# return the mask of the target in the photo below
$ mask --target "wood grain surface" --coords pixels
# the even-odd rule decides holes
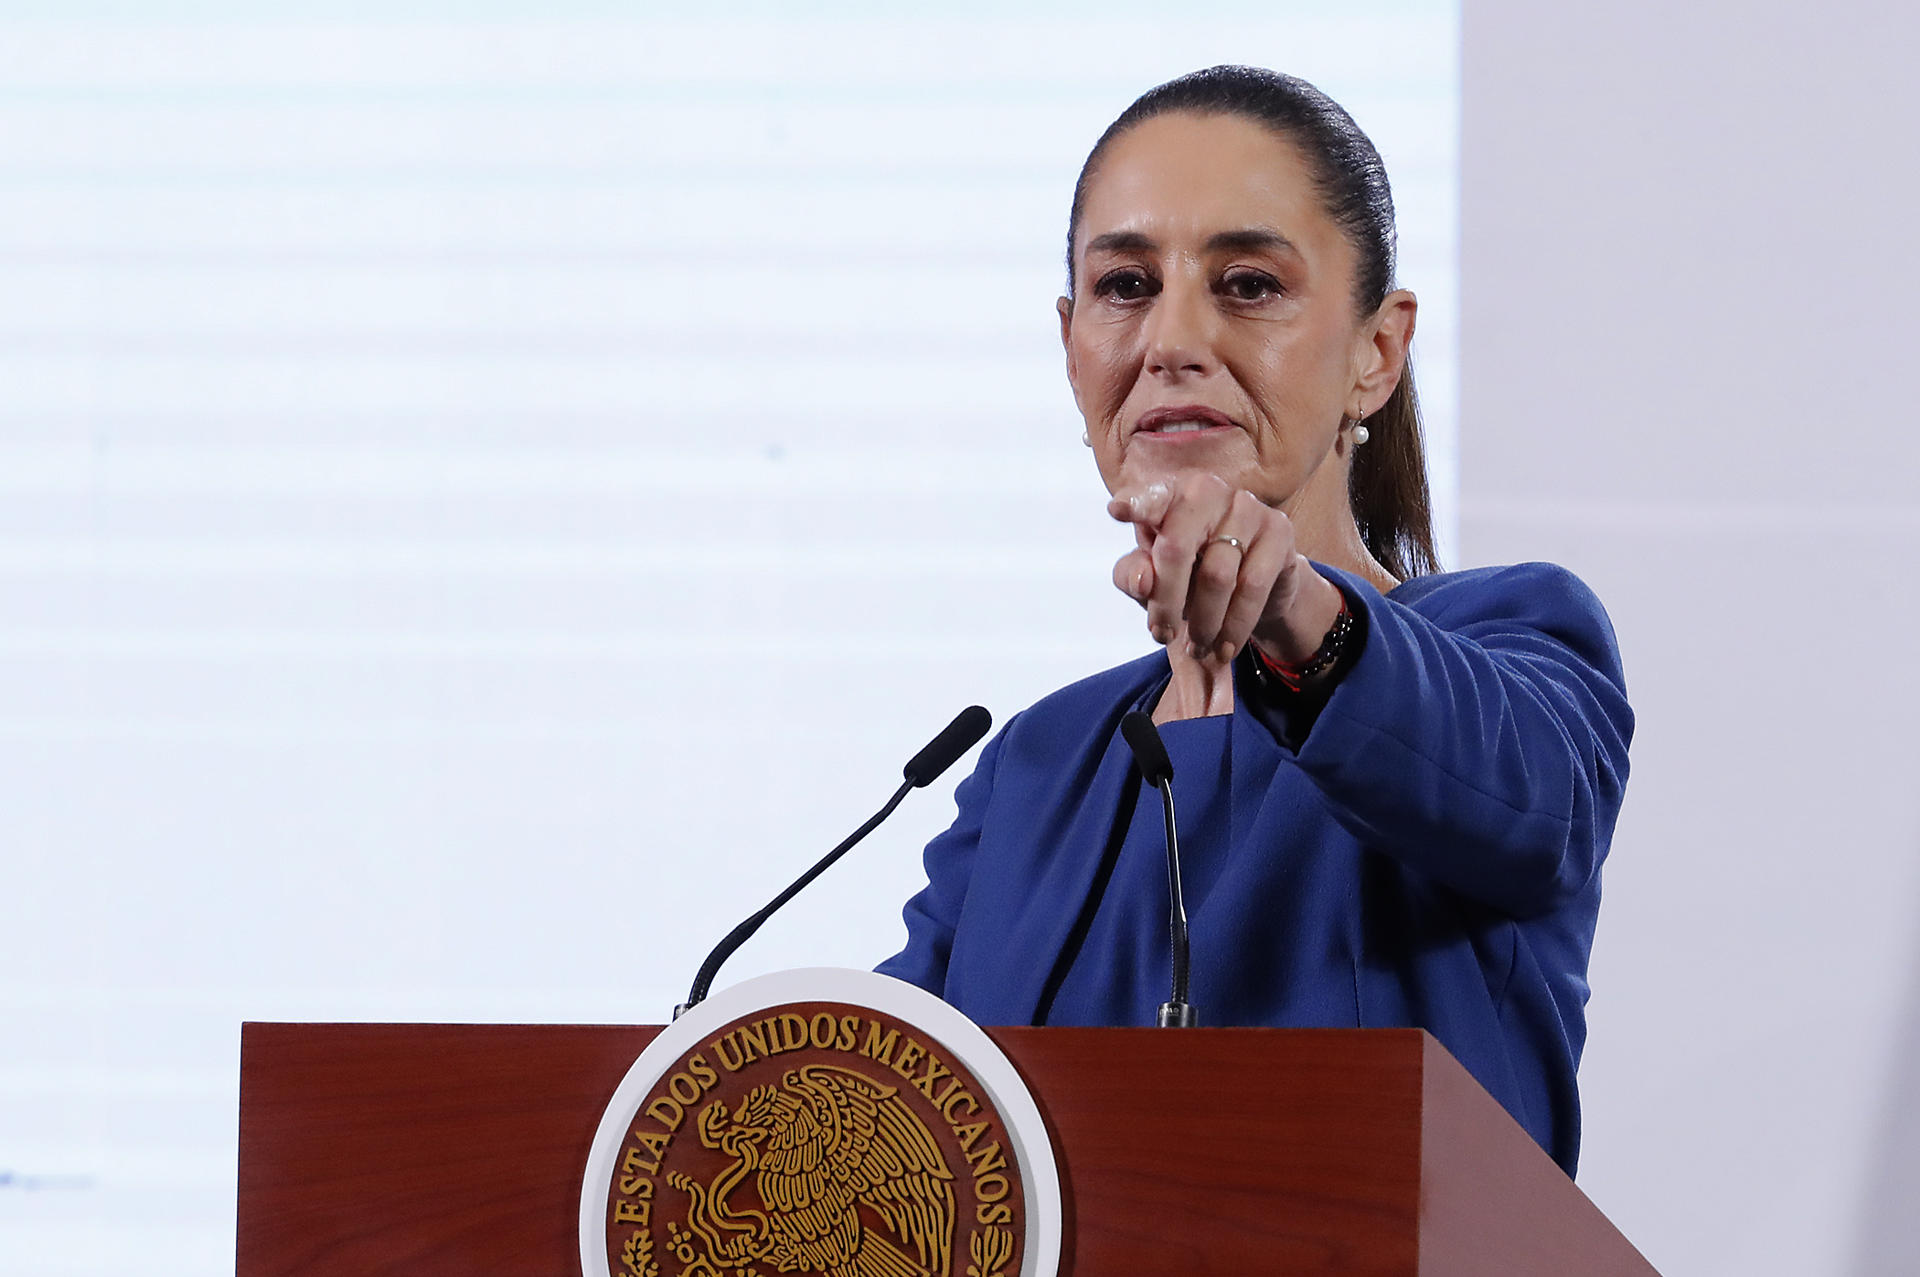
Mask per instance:
[[[1029,1083],[1047,1120],[1061,1165],[1069,1229],[1063,1274],[1364,1274],[1651,1273],[1645,1262],[1456,1062],[1420,1031],[1064,1029],[988,1029]],[[239,1277],[407,1275],[577,1275],[577,1202],[589,1147],[604,1108],[626,1070],[659,1030],[651,1027],[248,1024],[243,1028],[238,1257]]]

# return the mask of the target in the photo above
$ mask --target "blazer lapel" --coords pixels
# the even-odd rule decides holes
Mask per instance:
[[[967,973],[958,1005],[981,1024],[1031,1025],[1084,915],[1099,903],[1091,897],[1096,881],[1103,881],[1126,786],[1139,784],[1130,751],[1117,730],[1121,717],[1151,700],[1166,678],[1164,660],[1159,676],[1089,727],[1077,743],[1063,742],[1058,764],[1023,779],[1022,792],[1007,795],[1009,811],[1018,813],[1020,828],[996,830],[992,848],[984,845],[965,910],[970,941],[963,963]]]

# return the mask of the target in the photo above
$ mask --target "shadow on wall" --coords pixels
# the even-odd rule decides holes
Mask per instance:
[[[1893,1009],[1897,1026],[1892,1042],[1892,1065],[1880,1107],[1881,1118],[1873,1139],[1853,1264],[1852,1277],[1909,1277],[1920,1272],[1920,1161],[1920,951],[1915,951],[1903,1004]]]

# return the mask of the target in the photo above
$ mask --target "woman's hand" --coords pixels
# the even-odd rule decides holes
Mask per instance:
[[[1297,549],[1289,517],[1212,474],[1197,474],[1116,493],[1107,508],[1112,518],[1134,525],[1136,548],[1116,561],[1114,584],[1145,607],[1149,632],[1175,656],[1208,665],[1226,665],[1250,639],[1279,661],[1301,662],[1317,650],[1344,602],[1337,587],[1320,575]]]

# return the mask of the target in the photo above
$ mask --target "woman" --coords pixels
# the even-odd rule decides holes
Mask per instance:
[[[1173,756],[1193,941],[1192,1000],[1208,1025],[1424,1026],[1452,1051],[1571,1175],[1578,1151],[1577,1070],[1600,874],[1624,785],[1632,720],[1612,631],[1596,599],[1566,571],[1542,563],[1448,574],[1435,572],[1415,397],[1406,363],[1417,301],[1393,286],[1392,198],[1375,149],[1344,111],[1306,83],[1266,71],[1220,66],[1146,93],[1099,140],[1080,175],[1069,225],[1069,294],[1058,303],[1069,379],[1116,519],[1131,525],[1137,546],[1114,565],[1114,584],[1140,603],[1160,652],[1057,691],[1006,724],[957,793],[958,821],[927,850],[928,886],[907,905],[908,946],[880,969],[931,990],[983,1023],[1149,1024],[1169,985],[1164,854],[1157,801],[1143,800],[1118,724],[1130,710],[1150,709]]]

